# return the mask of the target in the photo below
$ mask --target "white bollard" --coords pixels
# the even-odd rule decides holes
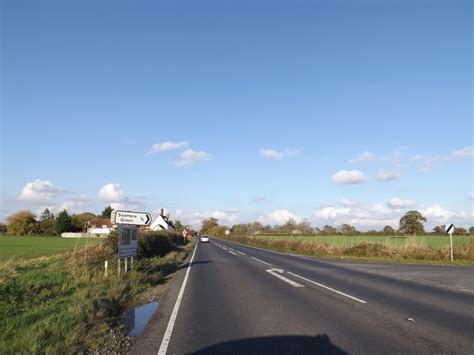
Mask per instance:
[[[106,260],[104,264],[104,273],[105,277],[107,277],[108,267],[108,261]]]

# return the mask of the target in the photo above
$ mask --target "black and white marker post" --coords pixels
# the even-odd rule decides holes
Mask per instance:
[[[445,228],[446,232],[449,234],[450,238],[450,251],[451,259],[452,263],[454,261],[453,250],[453,244],[452,235],[454,231],[455,227],[454,224],[447,224]]]

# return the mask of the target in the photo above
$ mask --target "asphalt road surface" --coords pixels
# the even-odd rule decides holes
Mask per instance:
[[[281,254],[213,239],[209,244],[198,243],[191,265],[181,271],[144,334],[138,338],[133,353],[202,354],[289,354],[446,354],[451,353],[470,354],[474,353],[474,267],[455,267],[392,265],[332,261]]]

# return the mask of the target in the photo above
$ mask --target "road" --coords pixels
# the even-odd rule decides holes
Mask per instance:
[[[438,354],[449,353],[472,354],[474,347],[474,310],[473,267],[456,268],[403,265],[389,267],[381,264],[349,263],[286,255],[217,240],[208,244],[198,243],[191,267],[181,270],[181,277],[175,280],[174,288],[160,306],[161,312],[155,315],[154,321],[138,339],[133,353],[154,353],[183,354],[187,353],[210,354],[270,354],[281,353],[304,354],[308,353],[357,354],[382,353],[387,354]],[[436,275],[442,275],[439,283]]]

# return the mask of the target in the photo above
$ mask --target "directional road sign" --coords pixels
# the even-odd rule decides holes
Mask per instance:
[[[142,225],[149,225],[152,219],[151,215],[149,213],[143,212],[122,211],[118,210],[111,216],[112,222],[119,224],[125,224],[141,226]]]

